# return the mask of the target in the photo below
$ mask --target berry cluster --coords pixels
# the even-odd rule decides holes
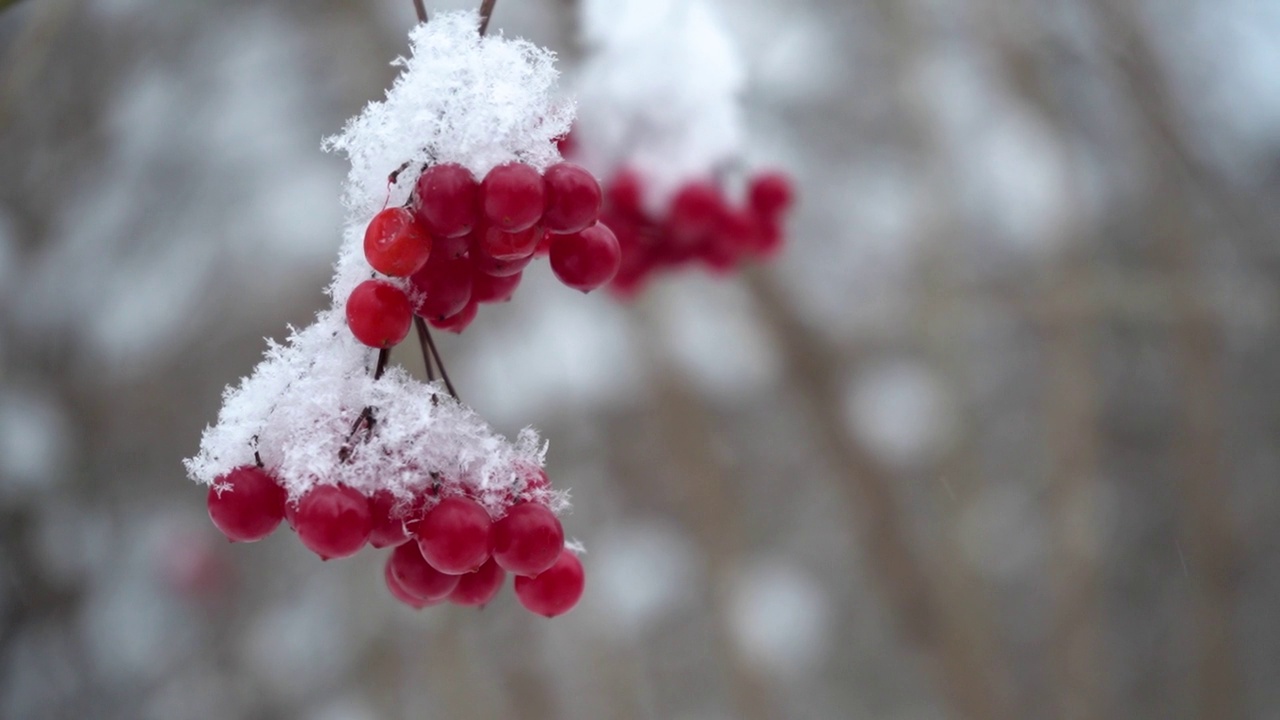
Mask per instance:
[[[554,273],[566,286],[588,292],[612,280],[623,260],[619,242],[610,228],[599,220],[603,202],[601,186],[590,172],[570,162],[554,163],[543,174],[525,163],[509,162],[492,168],[479,183],[467,168],[453,163],[436,164],[423,169],[407,206],[382,209],[368,224],[364,239],[364,254],[370,266],[383,276],[408,279],[403,285],[382,279],[365,280],[352,291],[345,306],[348,324],[356,338],[370,347],[388,348],[406,338],[415,313],[437,328],[461,333],[475,318],[479,304],[509,301],[519,284],[522,272],[538,254],[547,253]]]
[[[777,251],[784,241],[783,218],[793,199],[792,184],[786,176],[777,172],[761,172],[748,180],[745,206],[735,206],[719,185],[704,181],[687,183],[671,198],[664,217],[655,217],[645,211],[643,199],[645,189],[641,176],[624,170],[608,185],[602,217],[616,233],[622,252],[622,263],[610,287],[620,295],[629,297],[638,292],[653,271],[699,262],[716,272],[732,271],[744,258],[769,256]]]
[[[515,575],[514,591],[521,604],[531,611],[551,618],[566,612],[576,604],[584,590],[584,570],[576,555],[565,547],[565,536],[559,520],[547,505],[536,500],[517,501],[515,491],[506,493],[501,513],[496,519],[478,500],[464,495],[442,496],[437,486],[405,502],[380,489],[368,497],[344,485],[316,485],[292,503],[284,489],[266,469],[248,464],[219,477],[210,488],[207,500],[211,521],[232,541],[251,542],[265,538],[285,519],[304,545],[325,560],[352,556],[367,544],[377,548],[394,547],[383,571],[387,588],[396,599],[416,609],[448,601],[463,606],[484,606],[498,594],[508,573]],[[522,480],[524,492],[536,498],[551,490],[545,474],[540,470]]]

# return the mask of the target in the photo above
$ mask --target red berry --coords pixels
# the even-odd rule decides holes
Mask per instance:
[[[562,157],[566,157],[574,152],[577,146],[576,139],[574,135],[573,128],[564,135],[559,137],[554,140],[558,150]]]
[[[713,232],[725,209],[724,202],[719,189],[712,185],[704,183],[695,183],[684,186],[672,200],[667,223],[672,239],[678,244],[684,246],[700,243],[707,235]]]
[[[543,223],[550,232],[562,234],[578,232],[588,227],[599,219],[603,197],[599,183],[590,172],[578,165],[566,161],[550,166],[544,173],[546,204]]]
[[[585,583],[585,574],[582,564],[574,553],[566,549],[549,569],[533,578],[517,576],[514,582],[514,590],[519,601],[526,609],[549,618],[563,614],[575,606],[583,594]]]
[[[473,299],[460,311],[452,316],[438,320],[433,318],[427,320],[435,328],[458,334],[462,333],[474,320],[478,312],[478,302]]]
[[[387,562],[384,566],[384,579],[386,586],[395,599],[404,604],[416,609],[420,609],[439,603],[420,598],[406,590],[394,574],[392,570],[392,558],[388,558]]]
[[[553,272],[566,286],[588,292],[606,283],[614,277],[621,263],[621,250],[615,234],[604,224],[598,223],[578,233],[558,236],[552,242],[549,258]]]
[[[406,277],[419,270],[427,261],[432,249],[431,237],[421,225],[416,222],[411,212],[400,206],[381,210],[370,222],[364,238],[364,250],[367,261],[377,271],[389,276]]]
[[[271,475],[261,468],[249,465],[236,468],[217,478],[209,490],[207,497],[208,512],[214,525],[232,541],[245,542],[254,542],[267,536],[277,527],[283,517],[286,494]]]
[[[361,283],[351,292],[346,305],[347,322],[354,336],[363,344],[377,348],[389,348],[399,343],[407,336],[412,320],[412,307],[405,293],[398,287],[386,281],[369,280]]]
[[[372,520],[369,501],[357,491],[346,486],[320,485],[307,492],[299,501],[294,515],[295,529],[301,542],[323,559],[329,559],[347,557],[355,554],[366,544],[372,529]]]
[[[504,517],[494,523],[491,535],[493,556],[501,567],[519,576],[535,576],[551,567],[559,556],[564,545],[564,533],[561,523],[545,505],[526,502],[513,506]]]
[[[777,172],[764,172],[753,177],[749,184],[748,193],[749,203],[752,210],[769,218],[776,218],[790,206],[793,200],[793,192],[791,182],[785,175]]]
[[[451,497],[443,500],[427,513],[415,529],[421,554],[431,566],[446,574],[457,575],[475,571],[490,557],[490,537],[491,521],[487,511],[477,501],[463,497]]]
[[[408,540],[408,534],[404,526],[403,517],[397,512],[398,500],[387,490],[377,490],[369,499],[372,522],[372,526],[369,541],[370,545],[376,548],[392,547],[402,544]]]
[[[493,168],[482,181],[480,191],[484,215],[493,226],[507,232],[515,232],[529,228],[538,222],[542,215],[544,206],[544,191],[542,178],[534,168],[523,163],[511,162]]]
[[[633,171],[623,170],[608,184],[607,195],[610,206],[615,211],[626,216],[637,217],[643,215],[643,183],[639,175]]]
[[[481,272],[477,269],[473,277],[472,288],[472,300],[478,303],[492,303],[505,302],[511,299],[522,278],[521,272],[502,277],[496,277]]]
[[[485,255],[496,260],[508,261],[522,259],[533,254],[544,234],[541,226],[536,225],[517,232],[505,232],[490,225],[478,230],[473,235],[476,247]]]
[[[470,258],[475,270],[480,273],[497,277],[508,277],[522,272],[532,261],[534,256],[532,254],[528,256],[511,260],[500,260],[490,257],[477,248],[473,248]]]
[[[392,577],[409,593],[426,601],[440,601],[447,597],[454,589],[458,583],[458,576],[441,573],[425,561],[416,542],[408,542],[395,548],[388,563]]]
[[[507,573],[491,559],[478,569],[473,572],[459,576],[458,585],[448,597],[449,601],[457,605],[470,606],[485,606],[499,593]]]
[[[479,216],[478,197],[478,184],[468,169],[453,163],[446,163],[428,167],[418,179],[415,189],[415,213],[418,220],[435,236],[448,237],[463,236],[470,232]]]
[[[417,291],[423,294],[414,311],[423,318],[439,320],[455,315],[464,309],[470,300],[472,277],[472,264],[467,257],[433,257],[421,270],[410,278],[410,282]]]

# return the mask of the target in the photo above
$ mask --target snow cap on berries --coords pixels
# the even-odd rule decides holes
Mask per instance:
[[[341,151],[349,157],[352,165],[345,188],[345,202],[351,214],[365,221],[381,207],[388,194],[388,175],[408,161],[408,166],[391,188],[391,204],[402,204],[408,197],[417,175],[426,164],[453,162],[467,167],[478,179],[498,164],[517,160],[541,170],[560,159],[553,140],[567,133],[573,116],[573,103],[554,96],[558,76],[552,52],[524,40],[478,34],[479,16],[475,11],[439,13],[410,33],[411,56],[394,61],[404,69],[381,102],[371,102],[360,115],[350,120],[341,134],[325,140],[325,149]]]
[[[585,40],[592,47],[577,82],[580,120],[574,131],[575,151],[584,165],[598,176],[609,177],[625,167],[640,173],[646,180],[644,203],[650,212],[658,215],[678,189],[690,181],[709,179],[718,167],[741,156],[743,136],[739,102],[746,80],[746,67],[720,22],[702,0],[585,0],[582,9]]]

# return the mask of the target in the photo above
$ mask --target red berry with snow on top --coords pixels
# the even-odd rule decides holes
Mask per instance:
[[[533,167],[523,163],[512,162],[496,166],[487,174],[481,184],[480,193],[484,216],[494,227],[507,232],[517,232],[531,227],[541,219],[544,207],[544,180]]]
[[[357,553],[368,541],[372,528],[372,518],[369,501],[357,491],[349,487],[332,485],[320,485],[313,488],[300,498],[294,516],[295,530],[302,544],[325,560],[351,556]]]
[[[490,557],[490,537],[491,521],[487,511],[477,501],[464,497],[451,497],[443,500],[428,512],[414,530],[422,555],[431,566],[444,573],[456,575],[471,572],[480,567]]]
[[[479,217],[479,186],[471,171],[453,162],[430,166],[424,170],[416,183],[414,197],[415,215],[430,233],[443,237],[456,237],[465,235],[471,231]]]
[[[216,479],[208,491],[207,502],[209,515],[215,526],[233,542],[254,542],[267,536],[278,526],[284,516],[285,492],[265,469],[254,466],[242,466]]]

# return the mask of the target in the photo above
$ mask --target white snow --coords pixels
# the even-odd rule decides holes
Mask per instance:
[[[718,17],[700,0],[585,0],[582,4],[583,32],[590,49],[576,87],[580,108],[574,134],[576,159],[598,176],[606,179],[625,166],[645,177],[647,210],[658,215],[678,188],[692,180],[710,178],[716,170],[740,158],[743,140],[740,98],[746,79],[745,66]]]
[[[372,377],[378,351],[359,344],[346,327],[344,305],[352,287],[374,275],[361,251],[365,225],[387,200],[405,202],[417,172],[427,160],[461,163],[479,176],[496,164],[517,159],[540,168],[560,158],[552,140],[567,131],[573,107],[551,97],[557,76],[551,53],[522,40],[477,35],[478,17],[474,12],[439,13],[410,34],[413,56],[395,61],[403,69],[384,101],[372,103],[338,135],[325,141],[326,148],[345,152],[352,164],[344,192],[349,218],[330,288],[333,307],[319,313],[314,324],[293,332],[285,344],[270,343],[265,358],[249,377],[227,390],[217,423],[205,430],[199,454],[186,462],[194,480],[210,485],[232,468],[256,462],[254,452],[295,499],[316,484],[344,484],[366,494],[384,488],[403,501],[436,482],[447,493],[464,485],[496,515],[515,497],[541,499],[559,511],[568,503],[563,493],[525,492],[530,469],[541,467],[545,450],[532,428],[521,431],[513,444],[495,432],[476,412],[452,399],[438,384],[424,385],[396,366],[376,380]],[[351,431],[366,407],[376,420],[371,431]],[[408,161],[413,165],[389,189],[387,176]]]
[[[792,561],[781,558],[759,558],[747,565],[735,580],[728,614],[734,639],[745,657],[759,667],[787,678],[795,678],[813,668],[826,652],[830,638],[831,612],[826,594],[816,581]]]

